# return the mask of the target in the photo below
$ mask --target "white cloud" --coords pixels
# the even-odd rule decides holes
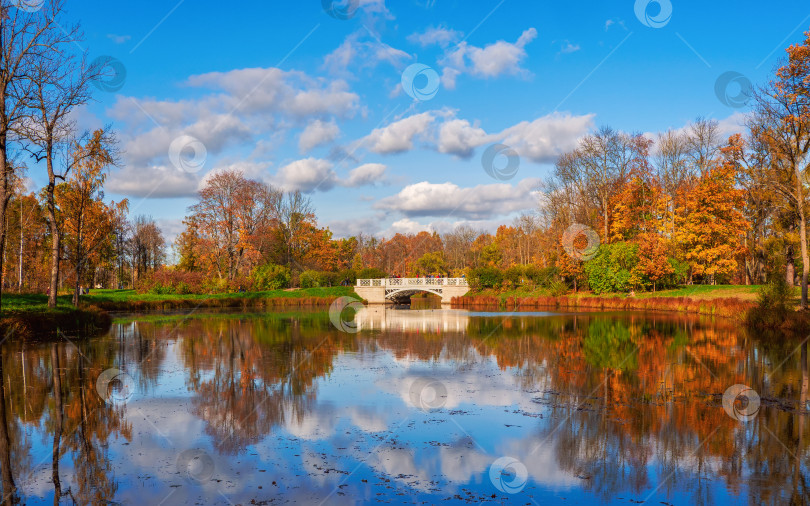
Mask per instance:
[[[455,117],[455,112],[447,110],[434,110],[406,117],[388,125],[374,130],[367,136],[359,141],[359,145],[377,154],[396,154],[413,150],[417,139],[423,141],[424,145],[441,153],[451,154],[463,158],[471,158],[475,149],[486,144],[501,142],[516,150],[520,156],[538,163],[554,162],[559,155],[576,147],[577,141],[592,128],[595,114],[575,116],[568,113],[554,113],[530,121],[524,121],[498,132],[488,133],[476,123]],[[443,120],[437,127],[437,120]]]
[[[111,40],[116,44],[120,45],[125,43],[131,39],[130,35],[107,34],[107,37]]]
[[[315,190],[327,191],[333,188],[338,182],[338,178],[332,167],[332,163],[327,160],[310,158],[295,161],[279,169],[278,173],[274,179],[279,186],[286,190],[300,190],[304,192],[311,192]]]
[[[387,168],[384,164],[374,163],[367,163],[352,170],[349,174],[349,178],[344,183],[345,186],[352,187],[371,185],[382,181],[385,176]]]
[[[441,26],[437,27],[430,27],[423,32],[419,33],[414,33],[408,36],[408,41],[415,44],[425,47],[433,45],[437,45],[441,47],[446,47],[450,44],[462,38],[463,33]]]
[[[575,116],[569,114],[553,113],[530,122],[525,121],[506,129],[495,137],[503,139],[503,143],[515,149],[521,156],[538,163],[553,163],[559,155],[575,148],[578,140],[588,132],[593,126],[594,114]]]
[[[342,44],[324,58],[323,68],[333,75],[350,76],[353,70],[364,69],[374,69],[381,63],[386,63],[395,67],[400,67],[403,61],[411,59],[411,55],[382,42],[377,38],[371,36],[368,31],[362,30],[349,35]]]
[[[144,198],[166,198],[189,197],[195,196],[198,190],[199,179],[196,175],[180,171],[173,167],[159,166],[148,166],[146,167],[128,167],[112,172],[106,183],[106,187],[109,192],[129,197]]]
[[[468,120],[458,119],[452,119],[443,123],[439,130],[439,139],[438,148],[439,152],[453,154],[463,158],[468,158],[472,155],[475,148],[489,142],[490,136],[482,129],[476,126],[471,125]]]
[[[107,182],[107,187],[111,192],[132,198],[173,198],[192,197],[196,196],[198,191],[204,187],[213,175],[226,171],[239,171],[247,178],[272,183],[268,170],[271,164],[267,162],[258,162],[247,160],[239,160],[231,163],[221,162],[212,169],[206,173],[197,173],[185,172],[172,166],[129,166],[112,172]]]
[[[328,222],[327,225],[333,233],[335,238],[342,238],[355,237],[362,233],[365,235],[376,235],[379,231],[381,226],[380,224],[381,218],[373,216],[371,217],[362,217],[339,220]]]
[[[398,234],[416,234],[422,231],[432,232],[430,225],[424,225],[408,218],[404,218],[394,222],[389,228],[384,235],[390,237]]]
[[[317,119],[308,124],[299,137],[299,149],[301,153],[305,153],[316,147],[330,142],[336,139],[340,134],[340,129],[337,124],[332,120],[327,122]]]
[[[627,32],[627,28],[624,21],[619,19],[608,19],[605,23],[605,31],[608,31],[613,25],[617,25],[624,29]]]
[[[574,44],[567,40],[563,40],[561,44],[560,54],[568,54],[576,52],[581,49],[580,45]]]
[[[501,142],[516,150],[520,156],[538,163],[549,163],[554,161],[559,155],[576,147],[577,141],[592,128],[594,115],[573,116],[569,114],[554,113],[534,120],[521,122],[498,133],[488,134],[480,127],[472,125],[466,120],[454,119],[444,122],[439,130],[438,152],[452,154],[464,158],[471,157],[474,149],[485,144]]]
[[[200,140],[205,146],[209,155],[216,155],[228,148],[260,143],[262,135],[271,136],[312,119],[353,117],[358,108],[359,97],[348,89],[348,84],[342,80],[313,78],[302,72],[281,70],[274,68],[252,68],[221,72],[213,72],[190,77],[185,85],[211,92],[194,99],[180,100],[136,100],[131,97],[120,97],[107,114],[124,125],[122,141],[126,165],[132,166],[167,165],[169,144],[180,135],[190,135]]]
[[[736,112],[728,117],[718,121],[718,131],[721,139],[724,143],[731,135],[738,133],[743,134],[747,131],[746,122],[749,118],[748,113]]]
[[[403,119],[390,124],[384,127],[373,130],[368,136],[361,141],[369,150],[375,153],[382,154],[402,153],[413,149],[414,145],[414,139],[421,134],[425,133],[434,120],[434,115],[430,112],[425,112],[407,117]]]
[[[384,164],[374,163],[365,164],[353,169],[345,179],[338,176],[332,163],[328,160],[309,157],[305,159],[297,160],[280,168],[275,176],[271,178],[271,182],[286,190],[300,190],[304,192],[312,192],[316,190],[326,192],[337,186],[352,187],[361,187],[383,182],[386,174],[387,168]]]
[[[457,76],[463,73],[468,73],[476,77],[486,79],[494,78],[504,75],[513,75],[527,77],[531,74],[520,65],[527,56],[525,46],[537,37],[537,32],[536,28],[529,28],[523,32],[515,43],[511,43],[501,40],[481,48],[463,42],[447,53],[440,62],[443,67],[442,78],[443,85],[449,89],[454,89]]]
[[[422,182],[406,186],[398,194],[381,199],[374,207],[378,209],[402,213],[409,218],[424,216],[450,217],[475,220],[510,214],[519,211],[532,209],[537,206],[537,189],[541,180],[533,178],[526,178],[515,185],[500,183],[463,188],[451,182],[439,183]]]

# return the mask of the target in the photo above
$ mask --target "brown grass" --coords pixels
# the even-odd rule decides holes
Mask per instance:
[[[578,297],[570,296],[553,297],[549,296],[527,297],[508,297],[503,303],[499,297],[487,296],[470,296],[452,299],[455,307],[466,308],[496,307],[508,310],[550,308],[563,310],[584,309],[593,309],[611,311],[671,311],[691,314],[710,315],[744,321],[749,311],[756,307],[755,303],[734,298],[697,299],[682,297],[652,297],[640,298],[630,297],[626,298],[610,297]]]
[[[307,307],[328,307],[338,297],[316,297],[287,297],[245,298],[240,297],[230,298],[184,299],[155,300],[111,301],[98,302],[96,306],[108,311],[127,311],[131,312],[160,311],[180,309],[213,308],[223,309],[228,308],[238,308],[242,309],[255,308],[284,308]]]

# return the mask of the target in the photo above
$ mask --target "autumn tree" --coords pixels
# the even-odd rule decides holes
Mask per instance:
[[[810,147],[810,65],[810,31],[807,31],[803,43],[790,46],[787,50],[787,61],[777,69],[775,78],[768,85],[755,95],[755,112],[750,125],[752,136],[758,138],[767,146],[770,157],[769,164],[775,189],[794,207],[798,216],[799,234],[802,262],[801,307],[806,309],[808,300],[808,276],[810,272],[810,252],[808,254],[805,176],[808,168]]]
[[[181,238],[181,244],[195,251],[186,251],[186,261],[190,260],[189,253],[205,268],[215,273],[220,280],[232,280],[238,275],[248,271],[255,265],[269,244],[267,233],[270,229],[275,230],[282,216],[281,193],[265,183],[248,179],[239,171],[224,171],[215,173],[208,178],[204,187],[199,193],[199,201],[190,207],[191,215],[186,221],[186,231]]]
[[[128,204],[126,200],[108,205],[104,201],[103,185],[106,178],[106,169],[116,161],[114,140],[106,136],[103,131],[97,130],[85,144],[75,146],[75,158],[79,161],[67,181],[57,186],[56,197],[63,228],[73,264],[75,278],[73,304],[78,305],[83,275],[92,255],[97,255],[101,252],[100,248],[111,245],[111,235],[118,215],[126,212]]]
[[[667,256],[667,250],[661,238],[657,233],[651,232],[643,233],[639,238],[638,261],[632,272],[633,276],[640,281],[643,280],[649,280],[653,286],[655,292],[657,283],[668,276],[674,274],[675,270],[669,262]]]
[[[741,211],[743,203],[743,192],[735,187],[736,165],[730,160],[726,160],[700,178],[695,188],[683,199],[685,203],[679,211],[678,227],[674,238],[684,250],[685,259],[691,264],[693,274],[707,277],[714,285],[718,275],[728,275],[737,268],[736,256],[741,250],[741,237],[749,225]]]

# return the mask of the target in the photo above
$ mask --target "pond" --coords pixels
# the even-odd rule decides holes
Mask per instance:
[[[433,309],[389,309],[361,309],[354,322],[333,324],[325,311],[252,314],[150,315],[117,321],[107,335],[89,340],[65,339],[58,343],[3,343],[0,377],[0,459],[4,502],[32,504],[350,504],[373,503],[406,504],[802,504],[810,500],[807,346],[803,341],[777,336],[758,336],[727,323],[664,314],[620,313],[507,313]]]

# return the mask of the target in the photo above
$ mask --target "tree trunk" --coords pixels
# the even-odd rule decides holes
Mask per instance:
[[[61,498],[61,481],[59,475],[59,460],[63,420],[62,411],[62,399],[61,376],[57,346],[55,343],[51,345],[51,354],[53,386],[54,396],[55,421],[52,452],[52,479],[54,487],[54,506],[58,506]]]
[[[20,202],[20,236],[19,259],[18,286],[18,292],[21,293],[23,288],[23,264],[24,242],[24,233],[23,218],[24,220],[23,208],[24,202],[21,195]]]
[[[60,259],[61,239],[56,218],[56,209],[54,193],[55,183],[52,177],[47,188],[47,197],[48,225],[52,240],[51,249],[51,268],[49,288],[48,308],[55,308],[57,305],[57,299],[60,264]],[[52,174],[51,170],[48,175]]]
[[[79,302],[80,291],[81,281],[81,276],[82,272],[81,263],[82,263],[81,259],[77,259],[75,270],[75,274],[76,278],[75,282],[73,298],[73,305],[78,308]]]
[[[0,170],[2,170],[2,177],[0,180],[0,260],[5,258],[7,211],[8,203],[11,195],[12,187],[12,180],[11,182],[12,170],[8,167],[7,152],[7,137],[5,131],[0,136]],[[2,295],[4,288],[4,270],[5,264],[0,265],[0,312],[2,312]],[[0,97],[1,100],[6,97]]]
[[[55,308],[57,305],[57,299],[60,265],[60,260],[61,238],[58,223],[56,219],[56,211],[55,194],[56,178],[53,166],[53,150],[52,146],[48,146],[46,153],[46,164],[49,180],[47,188],[47,195],[46,199],[48,214],[48,225],[52,240],[51,249],[51,269],[49,289],[49,297],[48,304],[49,308]]]
[[[603,197],[603,204],[604,222],[603,227],[604,235],[603,240],[605,244],[609,244],[609,235],[608,237],[609,229],[608,204],[607,199]]]
[[[789,287],[793,287],[795,280],[795,267],[793,247],[788,245],[786,252],[786,281]]]
[[[2,472],[3,496],[3,504],[16,504],[16,490],[11,467],[11,444],[9,436],[5,406],[5,390],[3,368],[3,355],[0,351],[0,460]]]
[[[806,220],[804,208],[804,199],[802,191],[800,189],[798,193],[800,200],[799,204],[800,228],[800,236],[802,260],[801,304],[801,309],[806,309],[808,297],[808,273],[810,273],[810,265],[808,255],[807,237],[806,228]]]

